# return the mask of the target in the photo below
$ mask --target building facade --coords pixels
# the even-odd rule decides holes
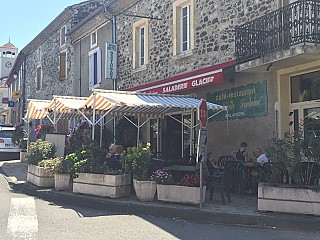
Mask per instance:
[[[118,87],[122,89],[163,93],[186,94],[215,103],[228,106],[229,112],[212,117],[207,128],[209,137],[208,142],[208,149],[218,155],[228,155],[243,141],[248,142],[249,152],[255,147],[267,148],[274,137],[279,136],[296,124],[293,118],[299,119],[302,113],[296,113],[290,96],[296,94],[295,98],[299,99],[301,94],[296,92],[302,84],[302,79],[289,81],[289,75],[310,72],[305,78],[315,77],[318,65],[319,48],[315,43],[319,41],[318,24],[300,34],[307,36],[311,31],[315,32],[313,42],[305,41],[298,41],[290,46],[282,45],[275,47],[275,43],[270,43],[269,49],[271,53],[263,52],[259,55],[242,58],[242,51],[249,54],[254,47],[258,51],[275,38],[276,30],[278,35],[285,30],[276,27],[283,23],[291,26],[290,33],[281,37],[294,39],[303,26],[293,29],[296,24],[307,17],[302,15],[304,7],[309,6],[306,15],[318,19],[319,7],[317,1],[280,1],[276,0],[264,1],[211,1],[179,0],[173,1],[163,0],[161,1],[141,1],[128,10],[130,14],[123,13],[117,17],[118,71]],[[195,152],[197,130],[191,131],[185,126],[195,121],[192,114],[175,116],[183,125],[168,118],[150,124],[146,130],[145,139],[157,145],[157,151],[172,157],[185,156]],[[312,100],[311,111],[319,112],[319,102]],[[256,32],[264,33],[270,30],[275,34],[268,36],[260,35]],[[277,66],[280,58],[286,63],[286,67]],[[284,17],[278,12],[287,13]],[[278,18],[278,23],[271,21]],[[285,76],[286,81],[279,80]],[[294,55],[301,55],[297,59]]]

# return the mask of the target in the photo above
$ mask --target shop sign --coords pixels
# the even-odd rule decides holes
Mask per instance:
[[[14,107],[15,106],[15,102],[13,101],[8,101],[8,107]]]
[[[202,87],[213,84],[221,83],[223,82],[222,69],[218,69],[209,72],[179,79],[173,81],[160,84],[141,89],[138,91],[152,93],[169,94],[178,92],[197,88]]]
[[[7,104],[9,100],[9,98],[7,97],[3,97],[2,99],[2,103],[5,104]]]
[[[118,76],[116,76],[117,72],[117,46],[116,44],[106,43],[106,59],[105,74],[105,78],[108,79],[114,79]]]
[[[12,91],[12,97],[17,99],[18,98],[22,98],[22,93],[18,91]]]
[[[211,93],[207,93],[206,98],[207,101],[210,102],[228,107],[228,113],[222,113],[218,114],[209,120],[219,120],[234,119],[249,118],[253,117],[266,116],[268,112],[267,84],[267,81],[264,81],[260,83],[253,83],[243,86],[235,88],[227,89],[222,91]],[[209,118],[215,112],[209,111]]]

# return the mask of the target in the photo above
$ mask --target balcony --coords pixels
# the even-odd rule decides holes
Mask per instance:
[[[320,59],[320,46],[316,46],[320,41],[320,2],[317,0],[300,0],[286,6],[261,17],[251,21],[236,28],[235,35],[236,60],[238,64],[236,70],[239,71],[255,71],[269,68],[265,66],[276,66],[279,68],[288,67]]]

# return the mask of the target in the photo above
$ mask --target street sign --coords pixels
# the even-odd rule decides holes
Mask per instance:
[[[22,93],[18,91],[12,91],[12,97],[17,99],[18,98],[22,98]]]
[[[105,78],[108,79],[115,79],[117,76],[117,45],[115,44],[110,43],[106,43],[106,57],[105,74]]]
[[[8,101],[8,107],[14,107],[15,106],[15,102],[13,101]]]
[[[9,98],[7,97],[3,97],[2,99],[2,103],[6,104],[7,103],[9,102]]]
[[[197,162],[199,162],[201,156],[201,161],[203,161],[203,162],[207,160],[207,141],[207,130],[203,128],[201,129],[199,129],[198,139],[197,152]]]
[[[201,99],[201,102],[198,109],[198,118],[200,122],[201,128],[206,128],[208,120],[208,113],[206,101],[205,99]]]

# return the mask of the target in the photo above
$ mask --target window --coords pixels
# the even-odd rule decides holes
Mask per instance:
[[[102,73],[102,68],[101,50],[102,49],[98,48],[89,53],[89,89],[90,89],[101,83]]]
[[[66,41],[66,26],[63,26],[60,31],[60,46],[61,46],[65,45]]]
[[[186,53],[194,48],[194,30],[193,26],[194,18],[194,0],[176,0],[173,5],[174,9],[173,10],[173,55],[185,54]]]
[[[66,65],[66,52],[62,52],[59,57],[60,59],[59,58],[60,62],[60,78],[59,76],[60,81],[64,81],[66,78],[66,74],[67,70]]]
[[[36,89],[38,92],[41,88],[42,84],[42,71],[41,66],[37,68],[36,73]]]
[[[148,19],[141,19],[133,24],[133,68],[140,68],[147,65],[148,63]]]
[[[97,32],[96,31],[92,33],[91,34],[91,48],[92,48],[97,46]]]

